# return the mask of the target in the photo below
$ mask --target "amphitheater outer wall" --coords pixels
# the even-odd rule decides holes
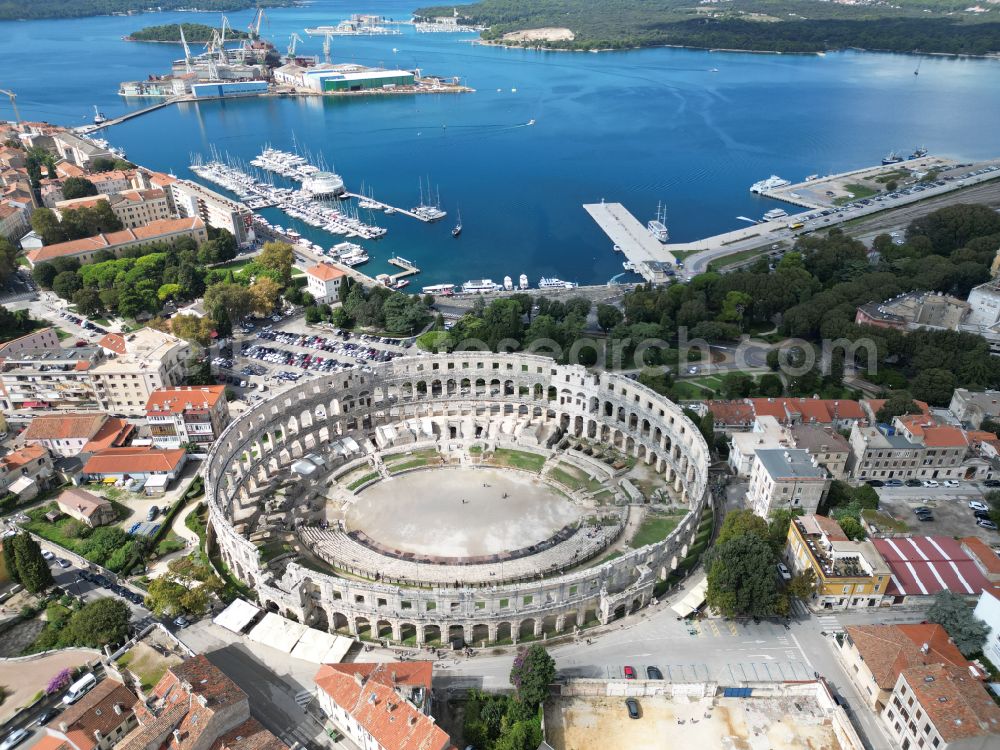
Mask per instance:
[[[462,637],[467,643],[497,643],[563,632],[597,621],[604,623],[649,604],[655,584],[676,569],[696,535],[703,510],[713,502],[708,487],[709,450],[704,439],[679,406],[638,383],[614,373],[593,373],[580,366],[556,364],[549,358],[519,354],[457,353],[450,355],[401,358],[374,368],[374,372],[348,371],[310,380],[255,406],[229,425],[217,440],[205,463],[210,539],[232,573],[256,590],[262,605],[316,627],[420,644]],[[406,588],[324,574],[291,562],[278,573],[260,561],[258,548],[234,528],[234,519],[252,509],[254,493],[288,475],[292,462],[348,435],[362,444],[378,426],[430,416],[445,442],[453,430],[505,420],[534,428],[556,425],[567,434],[613,445],[662,474],[690,511],[665,540],[625,554],[609,562],[551,578],[492,587]],[[523,447],[507,437],[511,447]]]

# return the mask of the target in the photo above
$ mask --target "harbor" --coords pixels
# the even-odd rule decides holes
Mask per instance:
[[[677,259],[668,248],[654,237],[651,231],[646,227],[620,203],[609,203],[603,201],[596,204],[584,204],[584,208],[612,241],[616,250],[621,252],[627,260],[626,270],[633,270],[651,283],[664,283],[674,275]]]

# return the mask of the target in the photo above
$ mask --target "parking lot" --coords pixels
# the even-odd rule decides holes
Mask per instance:
[[[410,352],[413,345],[413,338],[399,339],[369,334],[358,334],[328,326],[308,326],[299,315],[285,318],[276,316],[260,327],[251,322],[244,322],[231,348],[223,351],[210,362],[220,381],[232,387],[241,398],[250,403],[260,400],[263,394],[306,377],[358,368],[369,368],[372,363],[385,362]]]
[[[932,535],[942,535],[958,537],[975,536],[990,544],[1000,544],[1000,533],[977,525],[973,509],[969,507],[969,502],[984,502],[984,494],[990,490],[975,482],[960,482],[957,487],[883,487],[877,488],[880,500],[880,511],[906,524],[912,533]],[[914,511],[919,508],[930,509],[932,520],[922,520]]]

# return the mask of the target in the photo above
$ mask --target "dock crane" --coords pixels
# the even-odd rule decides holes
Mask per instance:
[[[328,33],[324,35],[324,41],[322,49],[323,50],[324,58],[325,63],[330,64],[331,62],[331,48],[332,34]]]
[[[251,22],[248,27],[249,34],[252,40],[257,41],[260,37],[260,33],[261,25],[265,15],[263,7],[258,7],[255,14],[254,18]]]
[[[180,38],[184,52],[185,64],[185,73],[192,73],[191,52],[184,35],[183,26],[179,24]]]
[[[304,43],[300,36],[297,33],[293,32],[290,37],[290,42],[287,51],[287,57],[290,62],[294,62],[296,46],[297,43]]]
[[[10,99],[11,105],[13,109],[15,117],[15,122],[20,125],[21,119],[16,103],[16,94],[13,92],[8,90],[0,89],[0,94],[6,95]]]

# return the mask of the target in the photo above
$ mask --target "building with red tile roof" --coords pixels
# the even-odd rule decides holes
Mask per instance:
[[[867,422],[868,418],[858,401],[849,400],[809,398],[755,398],[731,401],[706,401],[707,405],[714,418],[716,429],[748,429],[759,416],[771,416],[784,426],[803,425],[829,426],[835,429],[846,429],[859,422]]]
[[[109,448],[92,454],[84,466],[82,474],[87,481],[103,481],[126,479],[144,479],[158,475],[166,475],[168,483],[174,481],[182,470],[186,460],[186,452],[181,449],[153,449],[146,447],[123,447],[121,448]]]
[[[146,418],[150,428],[154,446],[162,448],[177,448],[188,443],[204,447],[212,444],[229,422],[230,417],[224,386],[213,386],[188,386],[157,390],[152,393],[146,405]]]
[[[340,285],[345,275],[345,271],[328,262],[320,262],[306,269],[307,289],[318,303],[329,303],[338,299]]]
[[[110,679],[104,679],[76,703],[65,709],[61,715],[47,726],[47,734],[67,744],[74,750],[110,750],[130,731],[137,725],[133,708],[139,703],[137,697],[120,682]]]
[[[450,739],[429,714],[433,664],[425,660],[374,664],[351,663],[323,665],[315,677],[320,706],[333,723],[361,748],[377,747],[386,750],[447,750],[453,747]]]
[[[729,401],[711,400],[706,402],[709,410],[713,416],[715,430],[748,430],[754,423],[756,418],[753,404],[747,401]]]
[[[993,701],[980,681],[965,669],[947,664],[936,663],[907,668],[901,671],[888,704],[880,715],[891,737],[902,748],[929,748],[934,750],[983,749],[1000,747],[1000,708]]]
[[[996,584],[1000,583],[1000,555],[989,545],[978,537],[970,536],[959,540],[963,551],[968,553],[984,575],[990,582]]]
[[[76,258],[82,265],[91,261],[99,250],[108,250],[118,257],[128,248],[141,247],[156,243],[173,243],[183,237],[188,237],[199,244],[207,240],[207,233],[204,221],[198,217],[190,218],[157,220],[143,226],[101,234],[91,237],[45,246],[30,251],[25,255],[31,266],[60,257]]]
[[[41,415],[34,417],[22,436],[26,444],[44,446],[54,455],[60,457],[72,457],[84,452],[92,452],[106,448],[123,446],[134,432],[134,427],[125,420],[111,417],[104,413],[98,412],[70,413]]]
[[[865,698],[871,709],[879,713],[887,704],[900,672],[906,668],[934,663],[947,664],[967,670],[976,668],[963,657],[942,626],[934,623],[919,624],[846,626],[844,636],[838,647],[838,655],[846,666],[845,670],[859,688],[858,693]]]
[[[247,694],[203,655],[198,655],[168,670],[153,689],[145,705],[139,704],[135,710],[139,726],[122,741],[118,750],[287,750],[287,746],[251,717]]]
[[[978,566],[957,541],[947,536],[914,536],[871,540],[891,570],[890,584],[885,594],[895,597],[898,604],[908,597],[921,596],[931,596],[943,590],[948,590],[960,595],[977,596],[990,583]]]
[[[73,487],[63,491],[57,499],[57,506],[63,513],[84,523],[93,528],[114,523],[117,519],[118,514],[108,500],[78,487]]]
[[[33,481],[39,487],[45,486],[54,473],[53,465],[48,450],[41,446],[26,446],[18,450],[8,453],[0,458],[0,498],[10,491],[14,491],[13,486],[16,481],[27,478]]]

